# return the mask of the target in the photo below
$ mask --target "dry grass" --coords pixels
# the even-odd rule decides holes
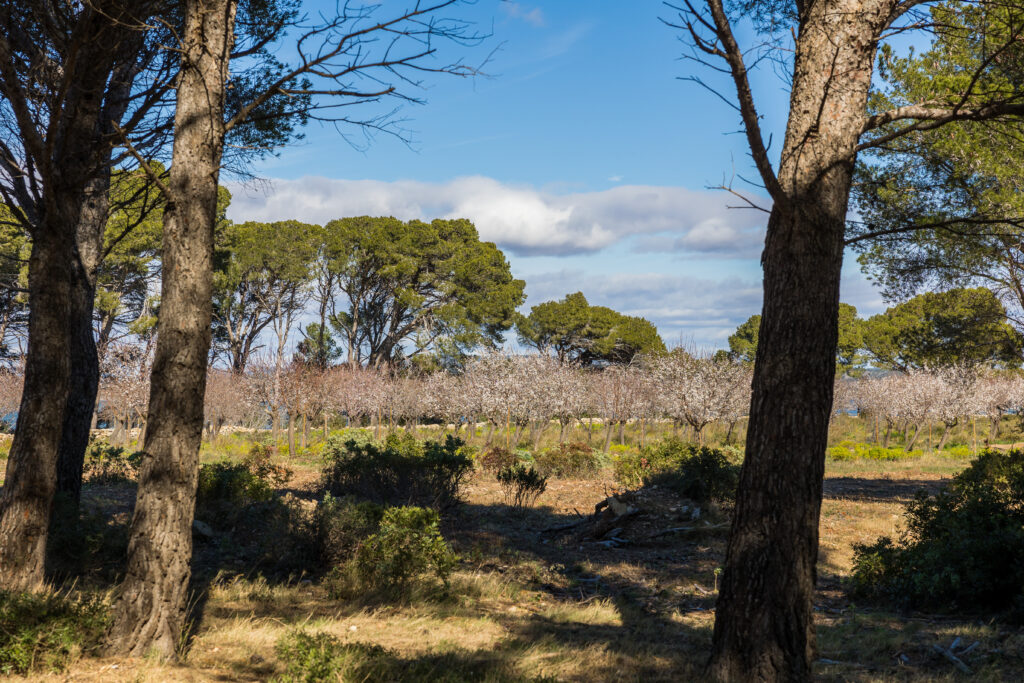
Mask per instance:
[[[275,582],[225,571],[210,584],[193,640],[183,663],[172,666],[144,660],[84,659],[59,679],[89,681],[264,681],[281,672],[273,645],[296,628],[329,633],[346,643],[380,644],[409,661],[450,653],[449,663],[491,663],[526,679],[541,677],[570,681],[697,681],[711,642],[716,573],[724,558],[724,533],[671,537],[610,550],[568,535],[550,535],[537,530],[578,518],[617,487],[606,470],[596,479],[551,482],[535,509],[511,516],[492,477],[477,473],[468,484],[467,502],[444,520],[444,533],[462,558],[448,596],[422,595],[404,604],[332,601],[316,581]],[[992,623],[917,615],[898,615],[850,603],[841,584],[850,571],[854,545],[897,533],[905,503],[919,487],[935,487],[968,463],[934,453],[915,460],[892,462],[856,461],[828,462],[821,522],[820,589],[816,604],[820,647],[819,678],[838,681],[928,681],[967,678],[931,648],[961,639],[962,646],[979,643],[965,659],[978,680],[1024,680],[1023,631]],[[316,478],[316,457],[288,461],[296,471],[291,487],[311,487]],[[232,444],[230,456],[244,451],[240,444]],[[219,459],[222,454],[204,453],[204,459]]]

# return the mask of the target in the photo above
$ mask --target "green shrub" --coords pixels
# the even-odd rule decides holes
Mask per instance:
[[[501,469],[496,476],[503,492],[505,503],[521,510],[527,506],[532,506],[540,495],[546,490],[547,477],[541,476],[532,466],[528,467],[522,464],[517,464]]]
[[[826,452],[827,456],[832,460],[843,461],[852,460],[855,458],[855,454],[853,450],[842,446],[835,446],[827,448]]]
[[[351,495],[384,505],[421,505],[443,510],[457,503],[463,481],[474,466],[462,441],[449,435],[443,443],[431,441],[422,442],[408,435],[390,435],[381,447],[349,441],[342,443],[332,437],[325,450],[326,465],[323,471],[323,485],[326,491],[335,496]]]
[[[99,597],[73,598],[62,594],[16,593],[0,591],[0,674],[27,674],[37,672],[61,672],[80,655],[97,652],[108,622],[108,609]]]
[[[889,448],[874,444],[856,443],[850,441],[842,441],[839,445],[828,448],[826,452],[827,456],[833,460],[846,461],[861,459],[884,461],[896,461],[921,458],[924,452],[920,450],[906,451],[899,447]]]
[[[284,485],[292,476],[292,471],[284,466],[276,465],[271,461],[274,447],[257,441],[252,446],[249,453],[241,463],[224,461],[202,465],[198,472],[197,506],[201,508],[212,506],[222,508],[235,507],[268,502],[274,497],[274,488]]]
[[[244,505],[256,502],[266,502],[274,496],[269,482],[255,475],[245,464],[223,461],[200,466],[198,475],[197,506],[202,507],[217,503],[232,505]]]
[[[946,455],[953,458],[968,458],[972,456],[972,451],[968,446],[964,445],[955,446],[947,450]]]
[[[613,462],[616,479],[626,486],[655,485],[667,487],[681,495],[702,503],[712,501],[733,501],[738,484],[740,467],[730,462],[721,450],[685,443],[677,439],[669,438],[659,444],[646,447],[638,454],[617,456]]]
[[[313,540],[319,560],[327,567],[335,566],[351,558],[360,544],[378,531],[385,509],[374,503],[364,501],[360,502],[351,497],[335,498],[328,494],[319,502],[313,514]]]
[[[547,681],[555,679],[528,679],[516,674],[510,665],[499,656],[488,653],[465,653],[458,651],[427,654],[405,658],[378,645],[363,643],[344,643],[328,633],[311,634],[300,630],[291,633],[279,640],[275,649],[287,672],[275,679],[283,683],[317,683],[341,681],[401,681],[405,683],[467,683],[471,682],[510,683],[528,681]]]
[[[141,452],[130,452],[123,448],[112,446],[102,441],[92,441],[87,448],[83,465],[83,480],[97,484],[110,484],[136,480],[141,462]]]
[[[1015,603],[1017,619],[1024,617],[1024,452],[1014,451],[1006,454],[987,450],[937,494],[919,493],[907,507],[907,525],[897,542],[884,536],[873,545],[856,545],[851,589],[855,594],[892,601],[903,607],[917,608],[1001,611]]]
[[[613,473],[617,482],[629,487],[642,487],[653,471],[650,459],[645,454],[629,453],[613,456],[612,461]]]
[[[594,450],[585,443],[579,442],[563,443],[549,449],[536,456],[537,469],[546,477],[567,478],[580,478],[594,475],[600,469],[600,462]]]
[[[493,446],[486,449],[477,456],[476,461],[480,467],[486,472],[495,474],[504,469],[516,465],[519,461],[517,454],[502,446]]]
[[[353,569],[360,589],[396,597],[407,597],[415,585],[433,578],[439,579],[446,588],[455,562],[454,554],[439,532],[439,515],[434,510],[416,507],[396,507],[387,509],[383,514],[378,531],[360,544],[355,553]]]
[[[247,456],[243,459],[242,463],[255,478],[266,483],[272,487],[280,487],[287,483],[294,474],[292,470],[282,465],[277,465],[272,462],[272,458],[276,451],[272,445],[256,442],[252,446]]]
[[[364,652],[362,647],[342,644],[337,638],[326,633],[310,634],[300,629],[280,638],[275,647],[276,653],[285,665],[286,672],[275,680],[284,683],[325,683],[349,679],[356,669],[361,665],[365,666],[367,657],[374,657],[375,651]]]

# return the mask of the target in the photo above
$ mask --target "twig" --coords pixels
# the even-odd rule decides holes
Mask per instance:
[[[950,651],[935,643],[932,647],[937,652],[942,655],[951,662],[961,671],[967,674],[971,674],[972,670],[960,659]]]
[[[728,527],[729,523],[720,523],[720,524],[704,526],[692,526],[676,527],[656,532],[648,536],[647,539],[651,539],[680,532],[699,531],[705,531],[722,529]]]
[[[543,533],[567,530],[573,528],[580,526],[589,521],[589,518],[584,518],[574,522],[553,526],[538,530],[539,533]]]

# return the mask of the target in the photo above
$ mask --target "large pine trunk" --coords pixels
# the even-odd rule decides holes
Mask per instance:
[[[191,530],[194,516],[199,451],[203,424],[203,406],[212,317],[212,257],[218,181],[224,135],[225,88],[237,0],[188,0],[186,4],[168,201],[164,213],[164,259],[160,324],[152,373],[149,409],[137,500],[130,532],[127,573],[114,608],[114,618],[107,639],[111,652],[136,656],[152,653],[174,659],[182,636],[192,550]]]
[[[709,672],[713,679],[729,681],[808,681],[816,649],[812,605],[816,581],[819,518],[838,335],[838,309],[844,230],[856,148],[863,124],[877,35],[886,21],[891,3],[856,0],[830,0],[810,5],[801,20],[796,45],[789,120],[778,175],[782,196],[776,199],[769,220],[763,256],[764,300],[754,373],[746,451],[719,596]]]
[[[75,231],[90,219],[90,185],[109,150],[98,137],[108,77],[125,32],[122,25],[111,17],[111,7],[83,10],[74,29],[75,39],[62,46],[66,81],[59,99],[55,97],[45,152],[51,156],[34,159],[43,188],[29,261],[29,320],[25,378],[15,435],[8,462],[4,488],[0,498],[0,588],[21,588],[38,586],[43,580],[46,538],[57,482],[57,460],[71,387],[76,293],[94,255],[80,244]]]
[[[93,326],[93,317],[97,272],[101,262],[103,237],[109,213],[110,168],[108,156],[107,161],[88,185],[76,232],[79,259],[68,267],[72,273],[70,300],[70,335],[71,375],[58,453],[57,474],[57,492],[76,508],[80,497],[85,452],[88,444],[99,384],[99,364]]]
[[[43,584],[46,538],[56,484],[55,475],[57,451],[70,377],[70,311],[71,276],[67,265],[74,257],[74,243],[61,239],[60,231],[44,224],[37,229],[29,262],[29,295],[32,302],[29,317],[29,340],[26,360],[24,384],[15,433],[7,464],[4,486],[0,495],[0,588],[11,590],[31,589]],[[56,220],[58,216],[48,216],[47,220]]]

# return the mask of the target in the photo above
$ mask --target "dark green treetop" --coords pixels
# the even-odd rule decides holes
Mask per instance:
[[[553,351],[562,363],[573,362],[586,365],[600,362],[613,363],[629,363],[636,354],[665,352],[666,348],[654,325],[642,317],[628,316],[603,306],[590,306],[582,292],[575,292],[557,301],[541,303],[533,307],[527,316],[520,315],[516,324],[521,342],[544,352]]]

